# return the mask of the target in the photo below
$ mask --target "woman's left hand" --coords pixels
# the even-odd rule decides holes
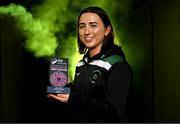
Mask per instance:
[[[69,94],[58,94],[56,95],[52,94],[48,94],[47,97],[52,98],[61,102],[68,102],[69,96]]]

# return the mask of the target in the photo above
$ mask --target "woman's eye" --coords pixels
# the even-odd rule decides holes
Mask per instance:
[[[97,25],[91,25],[92,29],[93,28],[97,27]]]
[[[80,25],[79,28],[80,29],[82,29],[86,27],[84,25]]]

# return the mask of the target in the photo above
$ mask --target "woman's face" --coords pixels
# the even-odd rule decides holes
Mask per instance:
[[[104,39],[108,34],[110,31],[110,26],[109,26],[106,28],[103,23],[100,17],[95,13],[84,13],[80,16],[79,23],[79,36],[81,41],[90,51],[94,50],[98,52],[100,52],[102,44],[103,44]]]

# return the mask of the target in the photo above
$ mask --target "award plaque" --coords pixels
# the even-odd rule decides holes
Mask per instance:
[[[70,88],[64,86],[68,83],[68,59],[64,58],[59,58],[55,57],[50,60],[49,77],[49,86],[47,86],[47,93],[60,94],[65,94],[70,93]]]

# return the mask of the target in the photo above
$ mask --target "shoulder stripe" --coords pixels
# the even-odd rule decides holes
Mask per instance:
[[[117,55],[114,55],[103,59],[102,60],[111,64],[112,65],[118,62],[124,62],[123,58],[121,56]]]
[[[89,63],[91,65],[95,65],[106,69],[107,70],[109,70],[110,69],[112,65],[107,62],[105,62],[101,60],[95,60]]]
[[[124,62],[123,58],[121,56],[117,55],[113,55],[113,56],[108,57],[101,60],[95,60],[89,63],[89,65],[95,65],[105,69],[108,70],[112,67],[112,65],[118,62]],[[79,67],[85,65],[85,62],[81,61],[75,66]]]
[[[86,64],[82,61],[80,62],[75,66],[79,67],[84,65]]]

